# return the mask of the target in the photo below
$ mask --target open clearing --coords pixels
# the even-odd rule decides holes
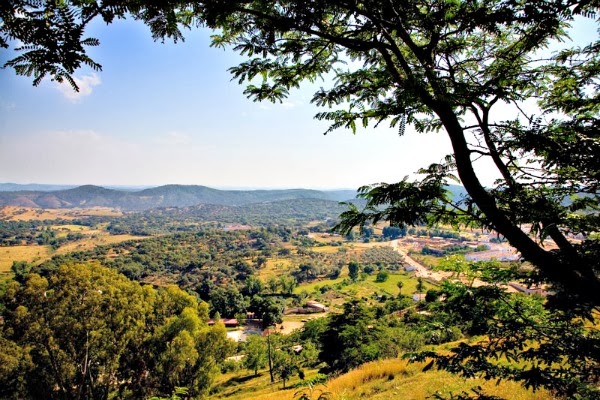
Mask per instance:
[[[92,216],[123,216],[122,212],[118,210],[110,208],[97,207],[86,209],[72,208],[74,209],[45,209],[9,206],[0,207],[0,219],[13,221],[50,220],[62,219],[69,220]]]
[[[117,235],[100,234],[102,235],[92,236],[75,242],[67,243],[56,250],[55,254],[64,254],[76,251],[90,250],[99,245],[102,245],[119,243],[130,240],[141,240],[151,238],[147,236]]]
[[[109,235],[104,233],[94,235],[77,241],[68,243],[62,246],[53,252],[49,246],[37,245],[29,245],[0,247],[0,273],[5,274],[9,272],[14,261],[26,261],[30,263],[38,264],[49,259],[56,254],[66,254],[75,251],[79,251],[90,250],[99,245],[111,244],[118,243],[130,240],[140,240],[150,238],[146,236],[118,235]]]
[[[50,258],[50,251],[49,246],[33,245],[27,246],[20,246],[0,247],[0,273],[5,273],[9,272],[14,261],[26,261],[30,263],[38,263]]]

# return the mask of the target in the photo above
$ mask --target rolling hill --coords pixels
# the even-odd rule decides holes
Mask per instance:
[[[165,207],[187,207],[202,204],[211,204],[229,206],[243,206],[252,204],[300,199],[312,199],[342,201],[349,200],[355,197],[355,192],[350,190],[326,191],[303,189],[268,190],[222,190],[196,185],[167,185],[135,191],[112,189],[91,185],[86,185],[73,188],[58,190],[34,190],[0,191],[0,206],[7,205],[25,207],[52,208],[79,208],[102,207],[118,208],[127,211],[139,211]]]

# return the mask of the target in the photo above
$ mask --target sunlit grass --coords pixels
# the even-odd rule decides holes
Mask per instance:
[[[269,258],[264,266],[258,271],[258,275],[261,280],[265,282],[272,277],[278,277],[283,274],[288,275],[293,263],[291,259],[282,257],[275,258]]]
[[[75,251],[79,251],[90,250],[99,245],[102,245],[119,243],[130,240],[140,240],[152,238],[148,236],[135,236],[126,234],[122,235],[110,235],[106,233],[103,233],[84,238],[80,240],[68,243],[60,247],[56,250],[55,254],[66,254]]]
[[[41,262],[49,258],[51,253],[49,246],[33,245],[26,246],[16,246],[0,247],[0,273],[5,273],[9,272],[14,261],[25,261],[31,263]]]
[[[498,396],[503,398],[520,400],[531,399],[546,399],[551,398],[547,392],[541,391],[534,393],[513,382],[504,381],[499,384],[481,379],[466,379],[443,371],[431,370],[426,372],[422,371],[424,364],[419,363],[411,364],[399,359],[393,359],[365,364],[357,369],[330,381],[327,386],[334,400],[375,399],[400,399],[413,400],[429,398],[437,393],[443,395],[458,394],[462,392],[469,392],[471,388],[481,386],[486,394]]]
[[[272,399],[276,400],[293,399],[295,394],[299,389],[293,387],[302,381],[296,374],[286,383],[287,390],[283,390],[283,384],[280,380],[276,378],[274,383],[271,383],[268,369],[260,370],[258,377],[255,377],[252,372],[243,369],[239,371],[225,374],[218,377],[214,387],[214,393],[208,398],[215,399],[231,399],[238,400],[255,399],[268,400]],[[316,375],[319,371],[312,369],[304,369],[305,379],[310,379]]]
[[[401,359],[390,359],[369,363],[329,381],[318,388],[331,394],[331,400],[388,399],[421,400],[437,394],[448,396],[452,394],[456,395],[465,392],[469,393],[472,388],[481,386],[485,394],[513,400],[539,400],[552,398],[551,394],[543,390],[535,391],[527,390],[517,383],[503,380],[498,384],[494,381],[486,381],[482,379],[466,379],[443,371],[431,370],[423,372],[424,363],[411,364]],[[216,384],[217,392],[209,398],[217,399],[292,400],[299,389],[282,390],[282,382],[270,383],[268,371],[264,369],[256,378],[246,371],[241,371],[224,375],[219,378]],[[300,382],[299,378],[295,377],[287,384],[291,386]],[[307,378],[313,376],[317,371],[308,371]]]

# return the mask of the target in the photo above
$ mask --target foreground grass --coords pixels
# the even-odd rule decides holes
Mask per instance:
[[[331,400],[351,400],[368,399],[383,400],[387,399],[420,400],[428,398],[436,394],[447,396],[464,392],[470,393],[472,388],[481,386],[485,394],[513,400],[539,400],[552,398],[551,394],[542,390],[535,392],[526,389],[514,382],[504,381],[499,383],[477,379],[466,379],[441,371],[430,370],[426,372],[422,372],[424,364],[419,363],[409,364],[401,358],[368,363],[355,370],[330,380],[326,384],[317,386],[318,390],[329,392]],[[223,398],[234,399],[273,400],[288,400],[297,399],[294,394],[300,392],[299,388],[283,390],[281,382],[270,384],[268,371],[262,371],[257,378],[243,372],[232,375],[223,376],[219,381],[220,389],[210,398],[217,399]],[[301,381],[296,377],[287,385],[290,386]],[[317,372],[311,370],[307,378]]]
[[[212,399],[230,399],[234,400],[257,399],[294,399],[294,393],[300,389],[293,387],[302,381],[296,376],[292,377],[286,384],[287,389],[283,389],[283,383],[278,379],[273,383],[270,382],[269,373],[267,369],[259,371],[258,376],[254,376],[252,372],[245,370],[225,374],[219,377],[217,382],[214,386],[213,393],[210,397]],[[305,370],[306,378],[309,379],[318,374],[317,370]]]
[[[547,399],[552,397],[547,392],[543,391],[534,392],[526,389],[514,382],[505,381],[498,384],[480,379],[467,379],[442,371],[431,370],[426,372],[422,371],[424,364],[407,364],[405,360],[393,359],[365,364],[358,369],[330,381],[327,386],[333,398],[338,400],[371,399],[402,399],[411,400],[424,399],[437,394],[444,395],[457,394],[470,391],[474,387],[481,386],[486,394],[508,399],[520,400],[535,399]]]

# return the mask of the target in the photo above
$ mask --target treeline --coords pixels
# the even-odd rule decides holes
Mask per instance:
[[[453,244],[451,245],[444,246],[441,248],[433,248],[428,246],[424,246],[421,251],[421,254],[427,255],[431,255],[439,257],[455,254],[465,254],[489,250],[489,246],[485,245],[479,245],[475,247],[470,246],[466,245]]]
[[[2,298],[4,322],[0,327],[0,398],[72,399],[145,398],[152,396],[169,396],[178,387],[185,387],[191,397],[198,397],[206,394],[226,357],[234,352],[235,344],[227,339],[225,327],[221,324],[208,327],[208,305],[174,286],[155,289],[132,281],[112,270],[96,264],[66,264],[44,276],[29,274],[9,284]]]

